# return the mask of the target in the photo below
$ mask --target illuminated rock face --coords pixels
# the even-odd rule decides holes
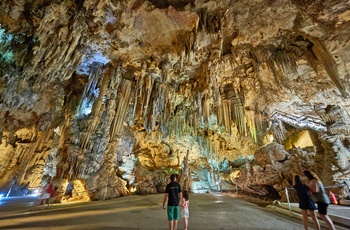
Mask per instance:
[[[64,191],[67,180],[75,180],[83,194],[93,200],[107,199],[133,193],[141,194],[163,192],[171,173],[179,173],[182,186],[195,192],[232,188],[236,184],[246,191],[262,195],[276,194],[283,188],[291,186],[293,175],[310,168],[321,176],[327,185],[336,183],[349,172],[349,85],[350,50],[349,37],[350,10],[346,1],[292,1],[288,0],[224,1],[91,1],[65,1],[61,3],[50,3],[38,0],[27,3],[20,1],[1,1],[0,6],[0,133],[2,141],[0,147],[0,189],[7,192],[10,187],[40,186],[43,177],[53,177],[60,191]],[[308,131],[308,141],[301,140],[301,130]],[[314,146],[300,145],[311,140]]]

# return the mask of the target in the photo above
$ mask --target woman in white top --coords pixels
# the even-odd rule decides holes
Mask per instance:
[[[308,178],[309,182],[309,185],[308,185],[316,201],[319,215],[327,225],[329,229],[334,230],[335,230],[334,224],[330,218],[327,214],[327,210],[328,206],[330,203],[330,199],[326,193],[324,186],[322,182],[316,174],[308,170],[306,170],[302,173]]]

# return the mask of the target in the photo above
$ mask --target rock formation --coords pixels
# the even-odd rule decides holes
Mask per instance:
[[[293,176],[305,169],[313,169],[330,187],[350,177],[350,128],[349,106],[350,31],[350,4],[344,0],[253,0],[247,1],[219,0],[133,0],[129,1],[101,0],[28,1],[4,0],[0,4],[0,189],[5,192],[39,187],[45,177],[52,177],[62,194],[69,179],[79,186],[79,194],[93,200],[107,199],[134,193],[142,194],[163,192],[170,173],[179,173],[183,186],[195,192],[204,192],[212,190],[230,190],[236,185],[245,191],[260,195],[284,196],[283,188],[291,186]],[[334,190],[340,194],[344,192],[340,186]]]

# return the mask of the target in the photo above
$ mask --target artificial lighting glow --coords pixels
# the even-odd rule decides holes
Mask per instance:
[[[34,192],[31,194],[35,195],[39,195],[40,193],[40,189],[36,189],[32,191]]]
[[[85,99],[84,98],[83,104],[81,110],[81,114],[85,115],[89,115],[91,113],[92,109],[93,103],[90,102],[90,103]]]

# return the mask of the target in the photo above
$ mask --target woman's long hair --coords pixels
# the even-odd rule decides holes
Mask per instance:
[[[308,170],[304,170],[303,174],[310,180],[314,179],[319,180],[320,180],[318,176],[314,173]]]
[[[294,178],[294,185],[302,185],[303,184],[301,180],[299,175],[295,175]]]

